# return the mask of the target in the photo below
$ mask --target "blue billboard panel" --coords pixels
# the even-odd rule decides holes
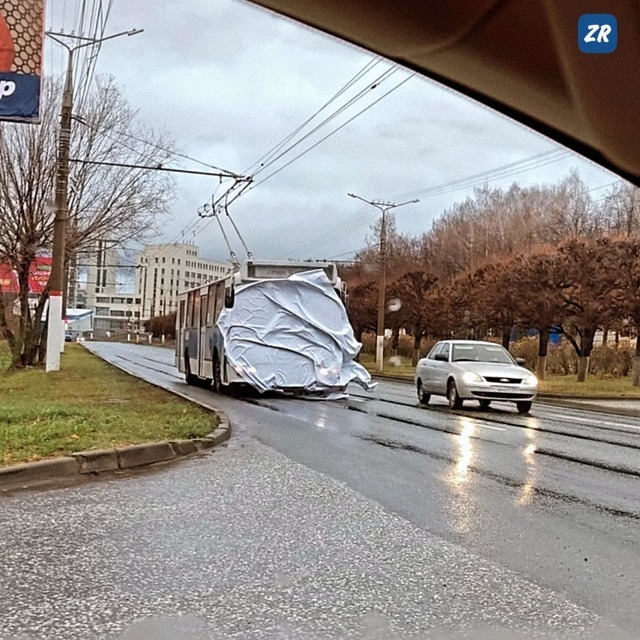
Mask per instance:
[[[39,122],[39,115],[42,59],[44,0],[0,0],[0,120]]]

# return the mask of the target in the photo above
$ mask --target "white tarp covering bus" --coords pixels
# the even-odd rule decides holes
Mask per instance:
[[[301,262],[260,262],[251,261],[242,265],[239,271],[218,281],[181,293],[178,300],[176,354],[177,366],[184,373],[188,383],[193,384],[200,380],[210,382],[215,391],[222,392],[235,385],[249,385],[261,392],[272,391],[329,395],[343,391],[352,380],[367,389],[373,388],[370,375],[355,359],[361,347],[354,335],[341,299],[343,287],[334,264]]]

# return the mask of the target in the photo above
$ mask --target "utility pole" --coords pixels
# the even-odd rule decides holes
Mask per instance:
[[[68,51],[67,66],[62,101],[56,170],[55,195],[55,211],[49,300],[47,330],[46,371],[57,371],[60,367],[60,354],[64,347],[63,291],[65,280],[64,274],[66,243],[66,227],[68,215],[68,193],[69,159],[73,97],[73,58],[76,50],[124,35],[130,36],[143,32],[134,29],[100,38],[90,38],[49,31],[45,33]],[[70,39],[80,43],[71,46],[63,39]]]
[[[386,274],[387,253],[386,244],[386,214],[389,210],[400,207],[405,205],[420,202],[417,199],[396,204],[396,203],[377,201],[370,201],[350,192],[347,196],[358,199],[380,210],[382,215],[381,220],[379,253],[380,269],[378,292],[378,309],[377,326],[376,349],[376,369],[379,373],[383,372],[384,366],[384,326],[385,304]]]

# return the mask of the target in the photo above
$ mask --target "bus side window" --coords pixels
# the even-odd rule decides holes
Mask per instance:
[[[200,297],[200,291],[195,289],[194,293],[193,318],[193,322],[192,326],[197,328],[200,317],[201,302]]]
[[[208,296],[206,293],[201,296],[201,306],[200,323],[200,327],[204,327],[206,326],[208,303]]]
[[[206,326],[211,327],[215,322],[216,290],[214,283],[208,287],[208,300],[207,319]]]
[[[178,329],[182,329],[185,325],[185,300],[181,300],[179,304],[179,308],[176,325]]]
[[[224,306],[225,292],[225,287],[224,282],[218,282],[216,285],[216,303],[215,316],[216,322]]]
[[[187,312],[185,325],[188,329],[194,326],[194,292],[188,292],[187,308]]]

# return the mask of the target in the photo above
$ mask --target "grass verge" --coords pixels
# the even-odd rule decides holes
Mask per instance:
[[[602,376],[590,375],[584,383],[578,383],[574,374],[565,376],[551,376],[540,383],[539,392],[547,394],[552,394],[560,396],[575,396],[587,398],[602,396],[625,399],[640,399],[640,387],[634,387],[630,376],[624,377]],[[384,367],[384,375],[395,376],[408,379],[413,379],[415,369],[408,358],[397,357],[385,358]],[[372,354],[361,354],[360,363],[372,373],[376,373],[374,358]]]
[[[60,456],[80,451],[171,439],[201,437],[212,431],[219,423],[216,415],[200,407],[122,372],[75,344],[68,344],[62,357],[61,371],[46,374],[42,368],[0,373],[0,466]],[[0,360],[6,351],[6,345],[0,344]]]
[[[625,377],[599,376],[594,375],[588,376],[586,381],[582,383],[577,382],[575,374],[566,376],[553,376],[540,382],[539,389],[541,393],[555,394],[561,396],[578,396],[587,398],[592,397],[604,396],[613,398],[640,399],[640,387],[634,387],[630,376]]]

